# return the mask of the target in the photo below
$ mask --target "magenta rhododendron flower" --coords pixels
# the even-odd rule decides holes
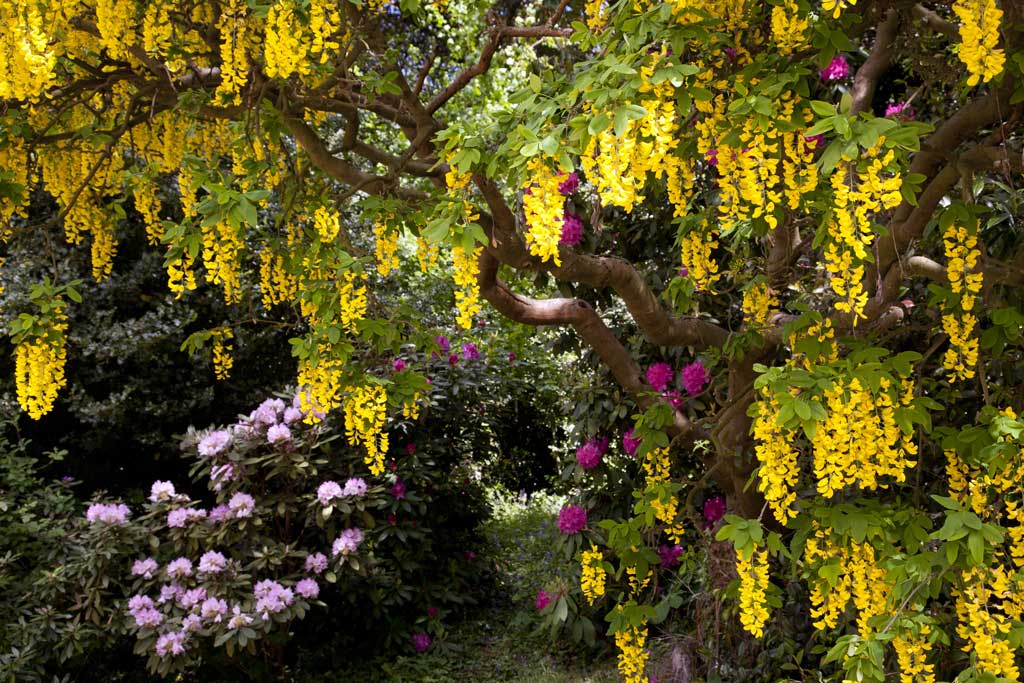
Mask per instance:
[[[700,393],[705,385],[711,377],[701,361],[697,361],[684,367],[681,373],[680,380],[683,387],[690,395],[696,395]]]
[[[673,567],[677,565],[682,554],[683,550],[681,545],[670,546],[665,544],[659,546],[658,554],[661,566],[666,567]]]
[[[627,454],[633,457],[635,457],[642,440],[640,437],[635,437],[635,428],[630,428],[623,433],[623,447]]]
[[[459,355],[453,353],[449,355],[448,360],[448,364],[451,366],[456,366],[459,360]]]
[[[508,357],[508,361],[511,363],[515,363],[517,357],[515,353],[513,352],[509,352]]]
[[[806,143],[809,149],[814,150],[819,149],[823,144],[825,139],[824,134],[819,134],[812,136],[804,136],[805,143]]]
[[[672,407],[677,409],[683,406],[683,400],[679,392],[675,390],[663,392],[662,396],[667,400]]]
[[[541,589],[538,593],[535,600],[536,609],[540,611],[549,605],[551,601],[551,597],[549,595],[545,590]]]
[[[850,72],[850,67],[843,55],[836,55],[826,68],[820,71],[820,77],[824,82],[842,80],[848,77]]]
[[[406,486],[401,478],[399,476],[390,490],[391,495],[397,500],[403,500],[406,496]]]
[[[579,447],[576,455],[578,464],[585,469],[591,469],[597,466],[601,461],[608,448],[609,440],[606,437],[598,439],[590,439],[584,445]]]
[[[703,507],[703,515],[706,523],[712,525],[724,516],[726,509],[726,502],[724,496],[718,495],[710,498],[705,501]]]
[[[405,448],[407,455],[411,456],[416,453],[417,448],[415,443],[407,443]]]
[[[442,351],[446,353],[450,351],[450,342],[445,336],[441,335],[441,336],[436,337],[436,341],[440,347]]]
[[[558,521],[558,527],[561,532],[565,534],[570,535],[578,533],[584,529],[587,523],[587,513],[581,506],[571,505],[562,508],[559,514]]]
[[[674,371],[671,366],[664,362],[661,362],[650,365],[646,373],[646,378],[648,382],[655,390],[660,392],[665,391],[674,376]]]
[[[885,117],[895,117],[904,120],[911,120],[914,118],[915,114],[914,110],[909,107],[909,102],[900,102],[896,104],[887,106],[885,113]]]
[[[428,618],[432,619],[436,617],[437,616],[439,611],[436,607],[429,607],[427,610],[427,614]]]
[[[474,343],[468,342],[462,346],[462,354],[464,359],[469,360],[477,360],[481,358],[479,351]]]
[[[408,367],[404,360],[400,359],[395,359],[392,364],[394,371],[399,372],[403,371]]]
[[[576,193],[579,187],[579,178],[577,172],[573,172],[568,174],[562,174],[565,176],[565,180],[561,181],[558,187],[560,193],[565,196],[569,196]]]
[[[706,161],[710,166],[715,167],[718,165],[718,154],[717,149],[710,149],[705,152],[705,157]]]
[[[417,653],[424,653],[430,646],[432,641],[429,635],[421,632],[411,634],[411,644]]]
[[[566,210],[564,215],[560,240],[560,244],[571,246],[576,246],[581,242],[584,228],[582,220],[576,215]]]

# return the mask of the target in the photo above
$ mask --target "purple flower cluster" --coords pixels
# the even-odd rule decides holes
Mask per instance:
[[[199,605],[207,599],[208,595],[206,589],[202,587],[198,587],[184,591],[179,597],[178,602],[181,607],[187,610],[191,610]]]
[[[328,565],[328,559],[323,553],[315,553],[307,557],[305,563],[305,571],[316,574],[320,574],[324,572]]]
[[[699,394],[710,379],[710,375],[701,361],[696,361],[686,366],[681,370],[680,381],[684,389],[691,395],[695,395]]]
[[[187,525],[195,523],[206,518],[208,514],[206,510],[198,508],[177,508],[169,512],[167,516],[167,524],[169,528],[185,528]]]
[[[232,435],[228,432],[223,430],[219,430],[210,433],[199,442],[198,451],[201,456],[210,457],[219,454],[229,446],[232,441]]]
[[[395,372],[401,372],[403,371],[408,367],[404,360],[400,359],[395,359],[392,364]]]
[[[215,551],[209,551],[201,555],[197,571],[201,574],[215,574],[219,573],[225,569],[228,562],[222,553]]]
[[[640,445],[641,445],[642,439],[635,436],[635,428],[630,428],[623,433],[623,448],[630,457],[635,457]]]
[[[332,543],[332,556],[344,555],[348,555],[355,552],[362,541],[364,537],[361,530],[353,527],[343,530],[340,536]]]
[[[318,488],[317,493],[317,497],[320,503],[325,507],[330,505],[333,499],[342,497],[343,493],[341,486],[336,481],[324,481]]]
[[[416,632],[411,635],[411,643],[414,649],[418,653],[422,653],[429,649],[432,640],[428,634],[421,632]]]
[[[475,344],[471,342],[466,342],[462,348],[462,355],[465,360],[479,360],[481,356],[478,349]]]
[[[587,513],[582,507],[574,505],[562,507],[558,517],[558,527],[561,532],[568,535],[572,535],[580,532],[586,527],[587,521]]]
[[[668,568],[678,565],[683,551],[682,545],[677,545],[671,546],[663,544],[659,546],[658,553],[661,566]]]
[[[362,478],[354,477],[347,480],[344,488],[341,494],[345,497],[361,497],[365,495],[368,489],[366,482]]]
[[[169,632],[161,635],[156,642],[155,649],[157,655],[165,658],[168,654],[177,656],[183,654],[185,650],[185,645],[187,638],[187,633],[183,632]]]
[[[314,579],[308,577],[300,580],[295,586],[295,590],[299,595],[308,600],[317,598],[319,594],[319,587],[317,583]]]
[[[674,378],[674,371],[669,364],[662,362],[652,364],[647,370],[646,377],[649,384],[657,391],[661,392],[666,390],[669,384]]]
[[[159,566],[155,559],[151,558],[147,558],[143,560],[136,560],[133,564],[131,570],[131,575],[141,577],[148,580],[152,578],[159,571]]]
[[[726,509],[726,501],[723,496],[718,495],[710,498],[705,501],[703,507],[703,514],[705,521],[708,525],[713,525],[724,516]]]
[[[912,120],[915,115],[914,109],[910,108],[909,102],[904,101],[896,104],[887,106],[885,113],[885,117],[895,117],[902,120]]]
[[[551,601],[551,597],[545,590],[541,589],[538,593],[535,599],[535,606],[538,611],[545,609],[549,605]]]
[[[126,504],[114,504],[94,503],[87,508],[86,515],[87,521],[91,523],[100,523],[114,525],[125,525],[132,513]]]
[[[401,500],[405,499],[407,490],[404,482],[400,477],[396,477],[396,481],[390,490],[391,496],[397,500]]]
[[[826,68],[820,71],[820,79],[827,82],[842,80],[848,78],[850,71],[850,67],[846,60],[842,55],[835,56]]]
[[[441,336],[436,337],[436,341],[441,349],[444,353],[448,353],[450,350],[450,343],[446,336],[441,335]]]
[[[558,243],[569,246],[577,246],[582,240],[584,226],[582,221],[579,216],[567,210],[564,215],[560,239]]]
[[[152,599],[145,595],[136,595],[129,599],[128,606],[128,613],[134,620],[137,627],[142,628],[155,628],[163,622],[164,618],[161,612],[156,609]]]
[[[238,492],[233,495],[228,504],[228,508],[231,515],[235,518],[246,518],[252,515],[255,508],[255,502],[252,496],[246,493]]]
[[[284,424],[277,424],[270,426],[267,432],[267,439],[268,443],[273,444],[290,441],[292,437],[290,429]]]
[[[593,469],[600,463],[608,448],[610,440],[606,437],[589,439],[585,444],[577,449],[576,456],[578,464],[584,469]]]
[[[294,599],[294,594],[292,590],[270,579],[266,579],[257,583],[254,587],[254,594],[256,601],[255,611],[261,615],[264,620],[268,619],[270,614],[277,614],[291,605]]]
[[[568,174],[562,174],[567,177],[559,184],[558,189],[563,196],[570,196],[576,193],[579,187],[579,178],[577,172],[573,172]]]
[[[211,597],[204,600],[200,608],[200,612],[202,619],[210,620],[216,623],[220,623],[228,610],[228,606],[226,601],[215,597]]]

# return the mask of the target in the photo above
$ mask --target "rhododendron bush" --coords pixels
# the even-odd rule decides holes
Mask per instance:
[[[648,680],[651,627],[683,610],[676,559],[687,569],[711,534],[730,544],[732,623],[769,644],[793,623],[813,646],[811,670],[828,680],[1020,680],[1017,652],[1024,641],[1021,341],[1024,251],[1019,228],[1024,7],[1017,1],[717,0],[472,3],[450,0],[216,2],[156,0],[86,4],[17,0],[0,6],[0,214],[7,245],[42,234],[88,251],[94,284],[64,278],[59,263],[7,313],[17,401],[31,420],[48,419],[75,364],[68,312],[141,248],[161,253],[169,296],[186,299],[200,287],[216,289],[229,311],[181,341],[222,381],[232,377],[238,329],[271,323],[290,330],[298,390],[295,405],[256,410],[259,450],[241,432],[208,438],[197,472],[218,487],[218,507],[202,513],[162,485],[145,509],[99,500],[89,521],[112,539],[161,523],[157,556],[141,554],[132,619],[155,669],[190,658],[197,641],[242,648],[315,603],[303,553],[322,552],[337,577],[365,570],[362,553],[375,542],[348,477],[364,478],[367,498],[408,495],[386,470],[399,422],[418,420],[429,392],[431,355],[455,368],[482,353],[470,338],[453,345],[421,306],[393,294],[398,277],[415,269],[450,286],[449,326],[472,330],[491,309],[521,324],[572,328],[580,368],[589,368],[602,400],[578,415],[565,471],[574,499],[557,520],[580,580],[577,598],[604,612],[626,682]],[[290,448],[314,442],[318,422],[338,416],[355,465],[311,495],[246,487],[246,468],[270,468],[276,487],[321,467],[313,461],[300,469]],[[219,548],[218,534],[260,532],[266,514],[284,518],[285,538],[254,559]],[[706,521],[702,509],[720,494],[727,501],[725,521]],[[142,220],[147,244],[127,244],[124,221]],[[223,553],[223,570],[198,571],[207,552]],[[295,534],[323,526],[323,539],[300,547]],[[565,619],[565,592],[543,607]],[[721,652],[706,673],[720,678]]]

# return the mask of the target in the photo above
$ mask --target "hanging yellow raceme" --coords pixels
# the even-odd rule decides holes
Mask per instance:
[[[305,34],[306,28],[297,16],[295,4],[290,0],[280,0],[270,7],[267,18],[264,45],[265,70],[268,77],[285,79],[295,73],[301,74],[307,72],[309,67],[306,57],[309,44]]]
[[[397,255],[399,235],[399,229],[389,230],[386,222],[379,219],[374,222],[376,269],[381,276],[388,276],[391,271],[399,269],[400,263]]]
[[[37,101],[54,79],[57,54],[46,32],[46,21],[37,2],[9,1],[0,3],[0,100],[20,100]]]
[[[311,424],[318,423],[333,409],[341,405],[340,395],[342,387],[343,374],[342,363],[330,357],[330,349],[325,345],[319,345],[317,359],[310,357],[300,361],[298,371],[299,396],[300,408],[304,414],[304,422]]]
[[[212,338],[213,343],[212,348],[212,356],[216,380],[225,380],[229,378],[233,364],[233,347],[232,340],[234,335],[230,328],[224,327],[214,331]]]
[[[958,300],[955,304],[944,302],[942,320],[943,330],[949,337],[949,347],[943,356],[943,365],[950,373],[950,382],[964,381],[973,378],[978,361],[979,340],[974,333],[978,321],[974,313],[977,297],[983,287],[983,272],[971,272],[977,267],[980,254],[977,244],[977,219],[970,219],[967,225],[958,225],[954,221],[944,232],[944,247],[947,260],[947,277],[951,291]]]
[[[953,4],[953,10],[960,21],[959,31],[961,40],[958,51],[958,55],[970,74],[966,83],[972,87],[980,82],[988,82],[1002,73],[1005,63],[1005,52],[997,46],[999,41],[1002,24],[1003,13],[994,0],[957,0]]]
[[[356,323],[365,318],[368,304],[368,297],[366,283],[368,276],[365,272],[358,273],[351,270],[346,271],[339,284],[339,294],[340,308],[338,316],[339,321],[343,328],[352,333],[357,331]]]
[[[771,13],[771,21],[772,39],[778,49],[779,54],[787,56],[803,48],[806,41],[806,32],[809,24],[808,17],[800,17],[800,10],[795,0],[784,0],[783,4],[774,6]]]
[[[18,340],[15,352],[15,372],[16,394],[20,407],[33,419],[37,420],[52,410],[59,391],[66,386],[65,368],[66,362],[66,341],[67,319],[62,303],[57,303],[47,321],[47,329],[38,335]]]
[[[523,198],[523,206],[526,224],[526,241],[531,254],[540,257],[543,262],[553,261],[556,266],[561,266],[559,247],[564,219],[564,211],[565,199],[559,190],[560,178],[552,170],[550,162],[540,157],[533,157],[527,165],[527,177],[523,184],[525,191]]]
[[[797,515],[792,506],[796,499],[795,488],[799,479],[798,453],[793,445],[797,435],[778,424],[779,404],[765,388],[762,400],[757,403],[758,412],[753,424],[753,434],[755,441],[755,454],[760,464],[758,475],[758,490],[763,493],[767,504],[780,523],[784,524]]]
[[[592,545],[590,549],[582,553],[581,562],[581,590],[590,605],[605,594],[606,573],[603,564],[603,553]]]
[[[748,558],[742,549],[736,549],[736,571],[740,581],[739,590],[739,612],[741,624],[746,631],[759,638],[763,636],[764,628],[769,616],[767,605],[767,591],[769,582],[768,569],[768,551],[754,549]]]
[[[742,310],[748,326],[753,330],[765,329],[773,308],[779,305],[779,301],[774,292],[765,282],[759,281],[748,287],[743,293]]]
[[[455,284],[455,300],[457,311],[457,324],[464,329],[471,329],[473,325],[473,319],[481,310],[479,286],[477,278],[479,273],[479,258],[483,250],[482,246],[478,247],[471,253],[465,252],[461,245],[455,244],[452,252],[453,264],[453,276]]]
[[[655,518],[663,524],[666,536],[675,544],[681,544],[685,528],[678,518],[678,509],[679,503],[676,495],[663,485],[671,483],[671,463],[668,448],[651,449],[645,458],[643,465],[645,473],[645,483],[644,498],[650,497],[650,504],[655,513]]]
[[[646,643],[648,630],[645,622],[638,627],[628,626],[623,630],[615,632],[615,642],[619,652],[617,660],[617,668],[625,683],[646,683],[649,679],[644,675],[649,654],[646,648]]]
[[[381,386],[367,385],[349,390],[344,406],[346,437],[351,446],[363,445],[366,451],[364,459],[372,475],[381,475],[384,471],[384,458],[388,450],[389,436],[384,430],[387,414],[387,393],[385,388]]]
[[[247,5],[245,0],[226,0],[221,5],[221,11],[218,27],[221,40],[220,49],[220,68],[221,82],[217,89],[216,94],[219,103],[228,105],[239,104],[241,100],[241,93],[248,79],[249,63],[247,54],[248,32]]]

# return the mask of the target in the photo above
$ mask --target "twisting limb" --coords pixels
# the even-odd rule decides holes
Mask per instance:
[[[914,16],[922,20],[924,24],[934,31],[945,35],[955,40],[959,40],[959,34],[958,27],[954,23],[947,21],[931,10],[917,3],[912,9]]]
[[[899,13],[894,9],[889,9],[884,18],[877,28],[875,42],[870,55],[863,65],[856,72],[851,92],[852,98],[851,115],[855,116],[869,108],[878,82],[890,64],[893,52],[893,45],[899,23]]]

